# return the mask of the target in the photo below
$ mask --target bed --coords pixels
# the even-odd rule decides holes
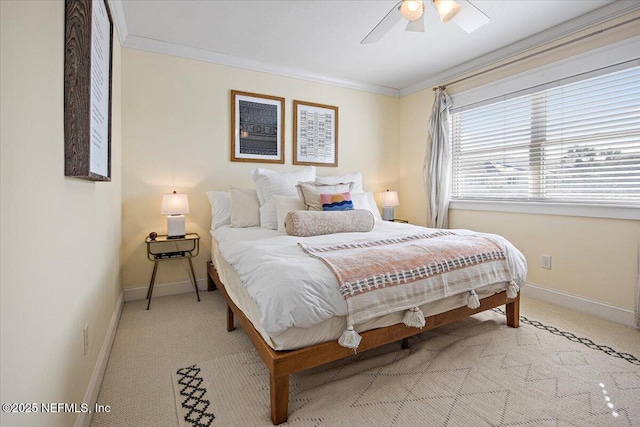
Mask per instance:
[[[353,355],[354,349],[342,346],[337,341],[348,323],[345,303],[337,290],[339,286],[334,275],[322,260],[310,256],[301,249],[300,242],[317,245],[331,244],[336,242],[369,241],[389,237],[413,236],[431,230],[411,225],[382,221],[377,221],[370,233],[344,233],[302,238],[259,227],[232,227],[224,225],[212,230],[211,260],[208,264],[209,290],[218,289],[227,302],[227,331],[233,331],[237,319],[251,340],[270,373],[271,420],[276,425],[286,421],[288,416],[289,375]],[[518,328],[519,314],[519,293],[508,298],[508,282],[501,281],[476,288],[479,303],[469,308],[467,293],[459,293],[435,300],[418,306],[424,315],[424,327],[408,327],[403,321],[404,313],[399,311],[376,317],[354,325],[361,339],[356,351],[363,351],[393,342],[401,342],[402,347],[407,347],[409,337],[480,312],[506,304],[506,321],[509,326]],[[502,237],[482,234],[504,248],[509,269],[518,286],[523,286],[526,273],[526,262],[521,253]],[[456,230],[451,233],[457,236],[477,236],[480,234],[465,230]]]

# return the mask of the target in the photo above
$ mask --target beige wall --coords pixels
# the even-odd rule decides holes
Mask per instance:
[[[528,282],[547,288],[599,301],[632,310],[634,306],[634,289],[637,272],[637,253],[640,234],[640,222],[634,221],[543,215],[503,213],[460,210],[450,210],[450,228],[466,228],[505,235],[526,255],[529,265]],[[400,149],[399,184],[401,203],[398,215],[420,224],[426,224],[426,205],[422,181],[422,168],[427,130],[427,122],[433,102],[433,90],[429,88],[402,98],[400,102]],[[446,88],[450,95],[596,48],[608,45],[640,34],[640,28],[636,25],[627,25],[518,63]],[[552,271],[540,269],[540,261],[542,254],[548,254],[553,256]],[[611,22],[616,23],[640,14],[636,12]],[[575,35],[580,36],[594,29]],[[544,46],[537,50],[542,50],[550,46]],[[601,24],[597,29],[604,28]]]
[[[128,288],[147,287],[153,265],[146,259],[144,239],[150,231],[166,234],[166,218],[160,215],[162,194],[173,190],[188,193],[191,213],[186,220],[187,232],[197,232],[202,238],[202,252],[194,261],[197,278],[206,278],[205,265],[209,257],[211,213],[205,192],[209,190],[227,190],[230,184],[253,187],[249,172],[258,166],[287,172],[300,166],[292,166],[292,105],[294,99],[339,106],[339,168],[318,168],[318,176],[356,171],[363,172],[365,189],[371,191],[396,188],[398,177],[397,167],[398,149],[398,99],[339,87],[125,48],[123,52],[123,153],[123,287]],[[285,97],[285,165],[230,162],[230,93],[231,89]],[[187,281],[189,276],[176,262],[160,264],[157,284]]]
[[[636,221],[563,216],[520,214],[516,213],[458,210],[450,210],[451,228],[465,228],[503,235],[517,246],[523,253],[527,259],[529,266],[527,282],[548,288],[633,310],[634,306],[634,292],[637,274],[637,253],[640,236],[640,222]],[[541,269],[542,254],[552,254],[552,270]]]
[[[121,195],[121,174],[120,49],[116,36],[114,44],[112,156],[112,183],[94,183],[64,177],[63,91],[64,35],[64,1],[6,1],[0,1],[1,28],[1,195],[1,275],[0,290],[1,312],[1,402],[83,402],[120,293]],[[10,414],[2,412],[0,424],[8,426],[69,426],[75,423],[78,414]],[[83,356],[83,326],[89,322],[90,347],[88,356]]]

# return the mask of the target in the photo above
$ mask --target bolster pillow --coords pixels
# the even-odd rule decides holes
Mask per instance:
[[[340,211],[293,211],[288,213],[285,220],[285,229],[287,234],[300,237],[306,237],[336,233],[349,232],[368,232],[372,230],[374,225],[374,219],[373,215],[369,210],[363,209]]]

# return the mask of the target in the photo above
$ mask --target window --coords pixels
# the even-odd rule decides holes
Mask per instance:
[[[531,202],[554,202],[640,206],[640,67],[635,60],[633,68],[626,64],[588,74],[565,79],[453,110],[451,120],[452,176],[452,200],[497,200]]]

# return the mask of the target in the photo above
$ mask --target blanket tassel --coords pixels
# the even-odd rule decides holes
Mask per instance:
[[[467,306],[472,309],[476,309],[480,307],[480,302],[478,297],[475,291],[471,290],[467,296]]]
[[[339,344],[344,347],[351,348],[356,351],[362,338],[354,329],[353,326],[348,326],[347,330],[345,330],[341,336],[338,341]]]
[[[403,319],[403,323],[409,327],[413,327],[422,328],[424,327],[426,323],[424,315],[418,307],[414,307],[409,309],[405,314]]]
[[[519,290],[519,288],[517,284],[513,281],[514,280],[510,281],[507,289],[507,298],[508,298],[512,299],[517,297]]]

